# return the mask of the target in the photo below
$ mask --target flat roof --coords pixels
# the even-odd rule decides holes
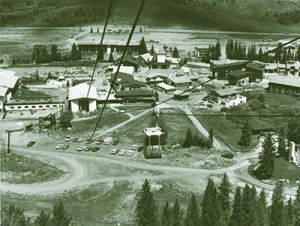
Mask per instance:
[[[180,77],[175,76],[171,76],[170,78],[169,76],[169,80],[173,82],[178,84],[183,83],[191,83],[191,79],[185,76],[178,76]]]
[[[126,91],[122,91],[116,92],[115,97],[151,97],[155,95],[154,92],[153,92],[149,90],[138,89],[134,89],[132,90]]]
[[[144,130],[145,134],[148,136],[159,136],[163,135],[162,129],[159,127],[146,127]]]
[[[0,86],[10,88],[14,88],[19,78],[16,75],[15,77],[15,73],[14,71],[4,70],[0,70]]]
[[[270,76],[269,79],[269,84],[277,84],[287,86],[300,88],[300,78],[296,77],[284,76]]]
[[[228,89],[223,89],[213,90],[221,97],[228,96],[237,94],[239,92],[231,88],[226,88]]]
[[[158,82],[157,87],[158,87],[163,89],[167,91],[175,90],[176,88],[173,86],[167,84],[163,82],[159,83]]]
[[[237,78],[243,78],[248,76],[252,73],[250,73],[246,71],[238,70],[234,70],[236,71],[233,71],[229,73],[228,72],[228,76],[234,77]]]
[[[3,97],[5,96],[8,90],[9,89],[5,87],[1,87],[0,85],[0,96]]]

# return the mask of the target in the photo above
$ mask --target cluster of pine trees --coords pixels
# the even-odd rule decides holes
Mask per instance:
[[[242,45],[242,44],[236,41],[230,40],[229,39],[226,45],[226,54],[228,59],[245,60],[258,60],[262,62],[269,63],[278,62],[283,64],[288,62],[289,61],[300,61],[300,47],[297,49],[295,54],[293,53],[291,49],[282,48],[278,48],[275,52],[275,54],[265,54],[266,52],[260,47],[257,52],[257,48],[255,44],[253,44],[247,47],[246,45]]]
[[[150,191],[150,184],[148,180],[145,181],[137,197],[136,216],[136,223],[140,226],[155,226],[159,225],[166,226],[258,226],[300,226],[300,184],[299,186],[295,200],[287,199],[284,195],[284,183],[278,182],[273,192],[271,204],[268,205],[266,192],[262,189],[259,193],[254,186],[252,187],[246,184],[243,188],[237,187],[234,192],[234,199],[231,198],[232,187],[226,174],[224,174],[220,184],[217,186],[212,179],[210,179],[202,196],[198,197],[194,194],[192,194],[186,209],[180,205],[177,198],[172,206],[167,200],[163,207],[159,207],[153,193]]]
[[[203,136],[199,136],[198,134],[193,134],[190,128],[188,128],[186,132],[186,135],[184,141],[183,139],[182,147],[187,148],[191,147],[192,146],[196,146],[200,147],[209,148],[213,147],[213,143],[214,133],[212,127],[209,131],[209,137],[207,138]]]
[[[209,63],[211,59],[212,60],[217,60],[219,59],[221,55],[221,51],[220,42],[217,42],[215,46],[214,44],[209,45],[209,49],[207,54],[202,57],[202,62]]]
[[[4,208],[1,212],[1,221],[3,225],[22,226],[67,226],[71,223],[72,217],[68,215],[68,214],[65,210],[63,203],[61,201],[54,205],[53,214],[54,215],[47,214],[43,211],[41,211],[40,215],[34,220],[25,217],[24,212],[24,210],[18,207],[13,206],[15,205],[11,205],[7,208]]]

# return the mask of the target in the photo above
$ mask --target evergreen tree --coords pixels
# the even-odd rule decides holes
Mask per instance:
[[[199,210],[198,203],[197,205],[195,194],[193,193],[188,205],[186,212],[185,225],[188,226],[199,226],[200,222]]]
[[[278,152],[280,156],[286,158],[284,159],[288,159],[288,154],[287,147],[284,136],[281,134],[279,134],[278,137]]]
[[[171,225],[174,226],[179,226],[181,225],[181,221],[182,215],[179,203],[177,197],[176,199],[172,209],[172,218]]]
[[[251,139],[252,131],[248,122],[248,121],[247,119],[242,129],[242,134],[240,139],[239,144],[243,146],[249,146],[250,144]]]
[[[299,226],[300,224],[300,183],[298,186],[296,197],[294,203],[294,210],[295,222],[295,226]]]
[[[109,57],[108,62],[113,62],[114,60],[112,53],[110,53]]]
[[[221,182],[218,188],[219,192],[218,195],[219,205],[220,203],[221,214],[220,218],[224,225],[228,225],[229,220],[230,216],[231,206],[230,197],[231,185],[228,179],[228,177],[226,173],[225,173],[222,178]]]
[[[57,60],[57,52],[58,48],[57,45],[53,44],[51,46],[51,50],[50,57],[51,61],[53,61]]]
[[[283,52],[282,56],[281,61],[280,63],[285,64],[287,63],[288,58],[286,49],[284,49]]]
[[[191,147],[193,143],[193,138],[192,133],[190,128],[189,127],[186,133],[185,139],[182,145],[182,147]]]
[[[299,61],[300,63],[300,46],[299,46],[296,53],[296,61]]]
[[[294,215],[295,213],[292,199],[290,197],[289,199],[286,206],[285,211],[285,216],[286,226],[294,226],[295,224],[295,215]]]
[[[2,210],[1,211],[1,222],[3,225],[22,226],[27,226],[29,225],[29,221],[25,218],[24,211],[23,209],[16,207],[13,205],[9,205],[9,207]]]
[[[99,48],[98,52],[98,56],[97,56],[99,61],[102,62],[104,59],[104,53],[103,48]]]
[[[168,201],[166,200],[165,204],[163,208],[163,211],[161,221],[161,225],[164,226],[170,226],[171,224],[172,215],[171,214],[171,209],[170,209]]]
[[[246,226],[255,226],[257,225],[256,212],[255,207],[256,209],[256,190],[252,191],[248,185],[249,184],[246,184],[243,190],[242,197],[242,220],[241,225]]]
[[[215,48],[216,56],[217,59],[219,59],[221,55],[221,46],[219,41],[218,41]]]
[[[209,179],[206,188],[204,192],[201,208],[201,220],[203,225],[212,226],[216,226],[220,224],[220,215],[221,215],[220,211],[220,206],[218,200],[218,193],[214,183],[212,179]]]
[[[265,226],[269,225],[268,212],[266,197],[266,195],[265,190],[262,190],[259,195],[257,202],[256,208],[257,224],[259,226]]]
[[[291,119],[288,124],[287,129],[287,135],[288,141],[292,141],[295,142],[300,141],[300,119]]]
[[[78,49],[77,45],[74,43],[73,43],[71,51],[71,60],[75,61],[81,59],[81,53]]]
[[[99,33],[99,28],[97,28],[97,33]]]
[[[150,50],[150,54],[153,56],[155,53],[154,46],[152,45]]]
[[[243,212],[242,197],[241,192],[241,188],[239,187],[237,187],[234,197],[234,198],[231,215],[229,223],[230,226],[240,226],[243,221],[243,215],[242,217]]]
[[[48,214],[44,214],[46,213],[42,210],[40,214],[34,222],[35,225],[40,226],[48,226],[50,221],[50,215]]]
[[[139,52],[137,53],[141,54],[144,54],[148,52],[146,44],[144,37],[143,36],[140,42],[139,48]]]
[[[176,46],[175,45],[174,51],[173,49],[172,56],[175,58],[179,58],[179,52]]]
[[[256,172],[257,176],[262,179],[268,179],[272,177],[274,172],[274,156],[275,148],[273,142],[271,133],[268,133],[266,136],[262,145],[262,151],[263,152],[259,153],[259,166]]]
[[[212,128],[210,128],[209,133],[209,139],[208,137],[209,141],[209,146],[212,147],[213,147],[213,145],[214,133]]]
[[[270,207],[270,226],[284,226],[285,224],[285,217],[284,210],[285,206],[284,203],[284,199],[283,192],[284,186],[282,182],[277,182],[276,186],[273,192],[272,199],[272,203]]]
[[[93,33],[93,28],[91,26],[90,31],[90,33]]]
[[[61,226],[68,226],[70,223],[72,219],[73,218],[66,213],[63,203],[61,202],[63,201],[58,201],[60,202],[54,205],[53,216],[50,221],[50,225]]]
[[[150,184],[148,180],[145,180],[144,184],[143,182],[142,188],[138,195],[138,197],[136,209],[136,215],[137,225],[142,226],[156,226],[158,222],[157,221],[157,207],[152,193],[150,190]]]
[[[277,49],[275,51],[275,61],[277,62],[281,62],[282,57],[282,53],[283,51],[281,47],[280,48],[280,44],[278,44]]]

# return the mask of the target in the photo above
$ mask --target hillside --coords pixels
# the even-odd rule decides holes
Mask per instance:
[[[299,32],[300,19],[297,12],[300,10],[300,0],[270,0],[266,1],[260,0],[151,0],[147,0],[139,24],[157,26],[179,26],[208,29],[229,30],[236,31]],[[86,25],[94,23],[103,23],[105,18],[109,0],[0,0],[0,26],[69,26]],[[115,0],[110,23],[117,24],[131,24],[136,13],[140,0]],[[296,14],[291,18],[291,12]],[[283,16],[283,20],[279,19]]]

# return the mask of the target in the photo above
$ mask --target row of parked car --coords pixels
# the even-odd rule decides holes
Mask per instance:
[[[96,140],[90,139],[79,138],[73,137],[68,136],[65,140],[65,142],[74,142],[81,143],[85,141],[87,143],[85,144],[90,144],[95,142],[95,140],[97,145],[101,145],[102,143],[106,145],[113,144],[113,145],[117,145],[119,142],[119,140],[118,139],[114,139],[111,137],[107,137],[104,139],[100,139]]]
[[[126,155],[131,156],[136,152],[142,151],[143,148],[138,145],[132,145],[130,149],[130,150],[127,151],[123,149],[115,149],[111,150],[110,154],[113,155],[122,155],[122,156],[126,154]]]

